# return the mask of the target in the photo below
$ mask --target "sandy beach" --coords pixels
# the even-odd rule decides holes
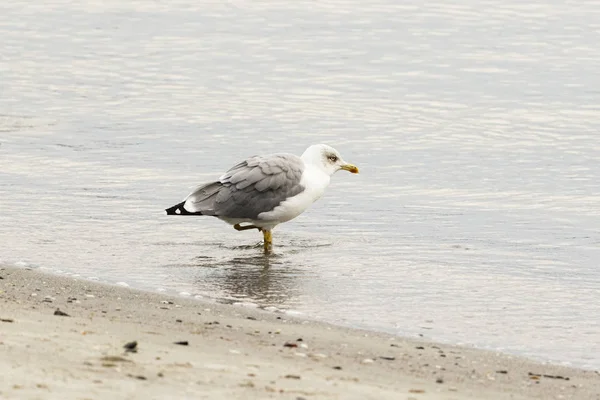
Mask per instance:
[[[378,333],[348,329],[243,307],[223,305],[112,286],[26,269],[0,267],[0,367],[1,373],[0,398],[5,399],[321,399],[600,399],[600,376],[597,372],[544,364],[505,354],[402,338]]]

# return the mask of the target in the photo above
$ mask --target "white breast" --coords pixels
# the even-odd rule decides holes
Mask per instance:
[[[304,171],[300,181],[301,185],[305,187],[304,191],[297,195],[287,199],[271,211],[262,213],[258,215],[258,219],[266,224],[261,223],[257,224],[267,229],[271,229],[277,224],[288,221],[296,217],[306,210],[309,206],[321,197],[330,182],[330,176],[325,173],[321,170],[312,166],[308,165]]]

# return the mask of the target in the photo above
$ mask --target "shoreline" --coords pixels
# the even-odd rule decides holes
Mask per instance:
[[[343,329],[358,331],[368,334],[376,334],[418,342],[435,343],[462,348],[466,348],[501,354],[527,360],[537,364],[562,366],[568,368],[600,372],[599,368],[571,363],[567,360],[554,359],[547,357],[545,358],[535,354],[531,355],[521,354],[517,351],[513,351],[491,347],[480,346],[475,343],[454,341],[414,332],[406,333],[382,329],[377,329],[367,326],[357,326],[349,323],[333,322],[302,313],[292,309],[269,307],[264,307],[252,302],[248,303],[234,299],[227,299],[221,302],[218,297],[214,297],[169,289],[159,289],[149,286],[145,287],[132,285],[122,281],[112,280],[112,281],[100,279],[96,277],[88,277],[68,272],[27,264],[20,265],[16,264],[3,264],[0,259],[0,268],[27,269],[46,275],[57,276],[109,287],[115,286],[138,292],[151,293],[171,298],[191,300],[209,306],[213,304],[226,307],[253,309],[259,312],[274,313],[288,319],[294,319],[309,323],[316,323]]]
[[[262,310],[144,291],[23,268],[0,265],[0,369],[5,378],[0,387],[0,398],[82,399],[117,398],[189,398],[378,399],[600,399],[600,374],[596,371],[543,363],[513,355],[331,325],[321,322]],[[136,352],[126,352],[123,345],[137,340]],[[69,316],[55,315],[57,309]]]

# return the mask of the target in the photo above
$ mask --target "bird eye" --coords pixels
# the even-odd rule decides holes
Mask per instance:
[[[333,155],[329,155],[328,158],[330,161],[335,163],[336,161],[337,163],[338,158],[337,156],[332,154]]]

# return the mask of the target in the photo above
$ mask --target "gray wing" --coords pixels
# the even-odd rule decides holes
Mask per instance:
[[[248,158],[230,169],[215,182],[204,185],[195,190],[185,201],[185,208],[191,212],[199,212],[205,215],[211,215],[219,217],[247,219],[256,219],[260,213],[272,210],[285,200],[302,192],[305,188],[299,183],[304,169],[304,164],[299,157],[289,154],[275,154],[268,156],[256,156]]]

